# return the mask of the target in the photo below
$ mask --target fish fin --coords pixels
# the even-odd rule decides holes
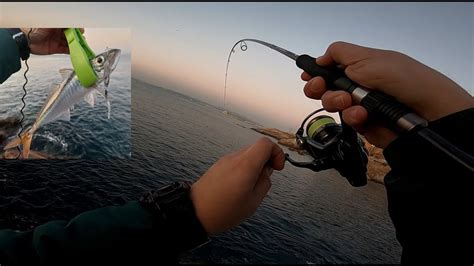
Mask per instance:
[[[69,68],[62,68],[64,69],[60,69],[59,72],[60,73],[62,78],[65,79],[67,79],[72,73],[73,71],[74,73],[74,70]]]
[[[70,121],[70,110],[68,109],[62,113],[61,114],[57,119],[54,120],[57,120]]]
[[[96,88],[96,92],[100,95],[105,98],[104,93],[98,88],[100,87]]]
[[[108,98],[108,92],[106,88],[105,90],[105,98],[108,110],[108,119],[110,119],[111,107],[110,102]]]
[[[107,89],[105,89],[104,94],[99,90],[97,90],[97,93],[103,97],[105,98],[108,112],[108,119],[110,119],[111,108],[110,101],[108,99],[108,94]]]
[[[33,133],[32,135],[30,131],[27,131],[24,135],[23,133],[21,137],[22,151],[22,158],[24,159],[28,159],[30,151],[31,141],[32,143],[32,139]]]
[[[50,90],[48,94],[48,98],[49,97],[53,94],[60,89],[60,84],[57,84],[53,86]]]
[[[24,159],[28,159],[30,151],[31,144],[33,135],[31,131],[32,130],[28,130],[24,133],[20,135],[22,136],[16,138],[7,144],[3,149],[6,150],[17,147],[17,146],[21,145],[22,147],[22,158]]]
[[[92,91],[88,93],[84,96],[84,100],[92,107],[94,107],[95,103],[95,95],[94,91]]]
[[[109,100],[107,98],[106,102],[108,111],[107,115],[108,113],[108,119],[110,119],[111,107]]]
[[[11,141],[5,146],[4,146],[3,150],[6,150],[14,148],[20,145],[21,143],[21,139],[18,137],[17,137]]]

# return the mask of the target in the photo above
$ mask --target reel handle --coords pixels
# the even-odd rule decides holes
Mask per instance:
[[[378,91],[370,90],[358,84],[351,80],[345,75],[344,70],[336,67],[324,67],[317,64],[316,59],[308,55],[300,55],[296,60],[296,65],[313,77],[320,76],[324,78],[330,89],[343,90],[351,94],[354,102],[364,107],[368,112],[369,116],[369,120],[374,120],[382,122],[385,126],[398,132],[406,132],[411,130],[416,127],[423,127],[427,126],[427,121],[416,114],[406,106],[398,101],[393,97]]]
[[[317,172],[324,170],[330,169],[332,167],[326,162],[327,158],[314,159],[313,161],[303,162],[299,162],[292,159],[288,153],[285,153],[285,160],[289,162],[291,164],[297,167],[304,168],[306,168],[314,171]]]

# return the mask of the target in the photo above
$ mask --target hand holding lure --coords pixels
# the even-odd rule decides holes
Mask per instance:
[[[101,94],[105,97],[108,109],[108,118],[110,118],[110,104],[107,98],[107,89],[103,92],[99,91],[99,86],[103,82],[106,88],[108,86],[110,75],[116,68],[121,52],[119,49],[107,49],[103,54],[95,55],[84,40],[79,29],[66,29],[65,33],[70,49],[71,59],[74,69],[62,69],[59,71],[63,79],[61,83],[52,90],[49,96],[38,114],[34,123],[23,132],[19,133],[19,137],[11,141],[4,147],[4,150],[21,146],[21,156],[24,160],[28,158],[31,144],[34,134],[39,127],[56,120],[64,120],[69,121],[70,117],[70,110],[83,99],[94,107],[96,93]]]
[[[71,62],[73,66],[75,72],[82,86],[87,88],[91,86],[97,82],[98,78],[97,74],[96,74],[90,61],[94,59],[95,54],[92,50],[88,45],[79,29],[77,28],[69,28],[63,31],[68,42],[69,49]]]

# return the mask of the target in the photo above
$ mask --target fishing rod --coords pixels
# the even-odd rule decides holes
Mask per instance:
[[[401,134],[412,132],[425,142],[453,160],[456,163],[474,173],[474,157],[463,151],[429,128],[428,127],[428,121],[421,117],[412,110],[392,97],[382,92],[371,90],[360,85],[350,79],[345,75],[344,70],[337,67],[324,67],[317,64],[315,58],[305,54],[299,55],[270,43],[256,39],[242,39],[235,43],[229,54],[226,71],[226,77],[224,93],[224,98],[226,93],[227,79],[227,73],[231,56],[236,46],[240,44],[243,51],[247,50],[247,46],[246,42],[254,42],[263,45],[284,55],[295,61],[297,66],[313,77],[320,76],[326,80],[327,88],[331,90],[342,90],[351,94],[354,103],[362,106],[368,111],[368,117],[370,121],[376,120],[385,126]]]

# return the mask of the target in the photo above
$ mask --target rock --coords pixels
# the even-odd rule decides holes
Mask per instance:
[[[364,145],[369,154],[369,156],[371,156],[378,159],[383,159],[384,161],[383,153],[383,149],[376,147],[368,142],[364,137],[359,135],[363,141],[364,143]]]
[[[0,129],[2,129],[6,130],[11,128],[15,129],[19,127],[20,123],[20,119],[15,117],[12,117],[8,118],[0,120]]]
[[[7,140],[9,136],[16,134],[18,130],[20,125],[20,121],[19,119],[14,117],[9,117],[11,118],[1,119],[0,122],[0,148],[3,146],[5,141]]]
[[[7,139],[7,135],[6,132],[0,130],[0,145]]]
[[[390,167],[385,160],[383,154],[383,149],[376,147],[368,142],[363,136],[360,136],[364,143],[364,145],[368,153],[369,157],[367,176],[369,181],[370,180],[384,185],[384,178],[386,174],[390,171]]]
[[[305,154],[304,150],[299,147],[296,143],[296,138],[295,134],[284,132],[278,129],[272,128],[250,128],[253,130],[260,133],[261,134],[269,136],[274,138],[278,140],[278,143],[289,148],[291,151],[295,151],[302,155],[303,154]]]
[[[280,144],[293,149],[297,150],[301,150],[302,149],[298,146],[296,142],[296,138],[290,138],[286,139],[280,139],[278,140],[278,144]]]
[[[384,178],[386,174],[390,171],[390,168],[386,162],[385,163],[373,157],[369,157],[369,160],[367,168],[367,176],[368,180],[382,184],[384,184]]]
[[[292,151],[299,153],[297,154],[304,155],[308,153],[304,150],[299,148],[297,149],[291,147],[287,148],[291,151]]]
[[[251,128],[251,129],[264,135],[266,135],[274,138],[278,140],[283,139],[290,139],[295,138],[295,134],[288,133],[274,128]]]
[[[292,151],[296,152],[301,155],[307,154],[306,151],[298,146],[296,142],[296,138],[291,138],[287,139],[282,139],[278,140],[278,144],[288,147],[289,150]]]

